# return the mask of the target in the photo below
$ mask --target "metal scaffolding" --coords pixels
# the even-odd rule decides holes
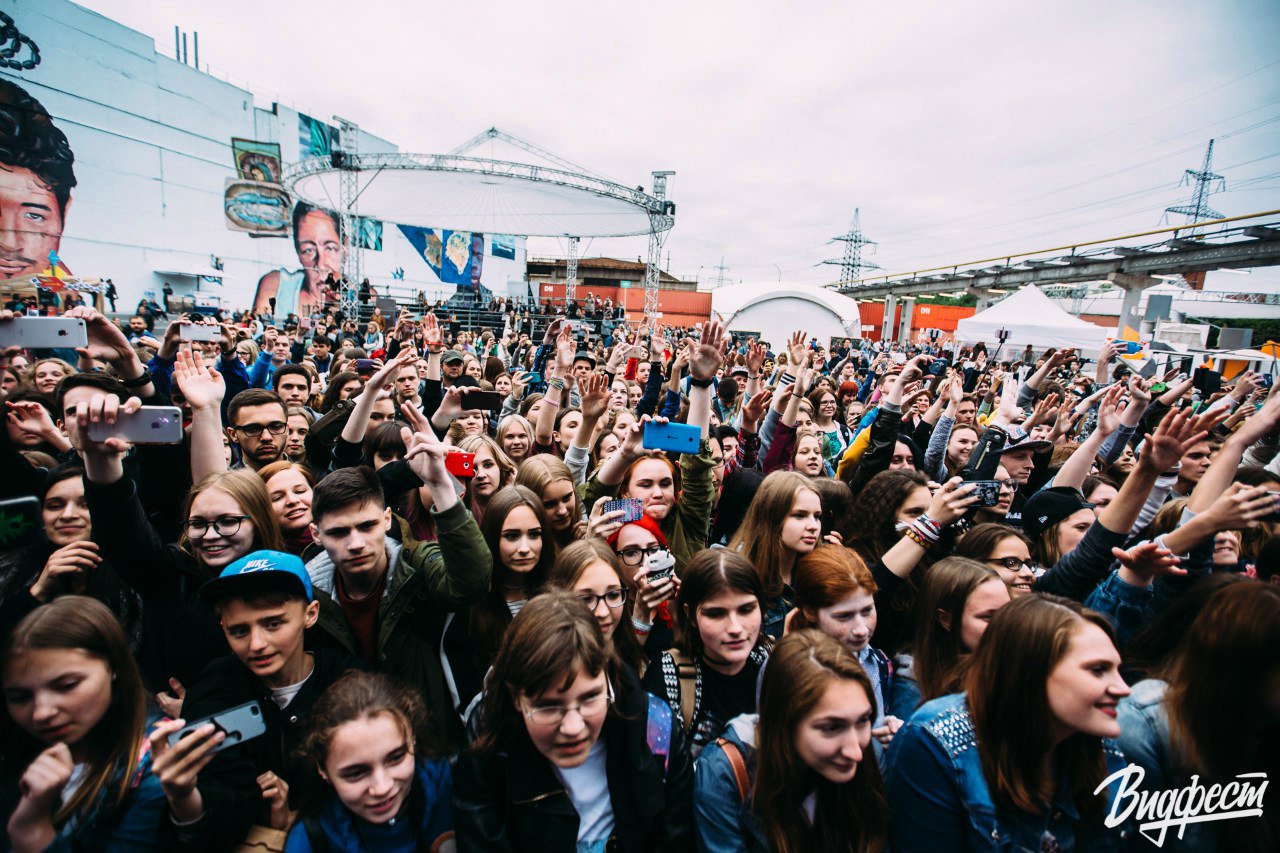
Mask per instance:
[[[579,256],[580,241],[579,237],[572,236],[568,238],[565,289],[565,305],[567,310],[568,306],[576,297],[577,272]]]
[[[657,318],[661,255],[662,248],[672,223],[671,215],[674,211],[674,205],[666,201],[667,179],[676,173],[672,171],[654,171],[653,176],[653,199],[658,203],[655,210],[651,209],[649,216],[650,227],[647,262],[644,287],[644,315],[646,323],[652,326]]]
[[[339,202],[343,228],[343,260],[342,280],[339,285],[339,297],[343,314],[351,318],[358,318],[358,292],[363,280],[363,268],[359,234],[361,222],[358,213],[359,186],[358,127],[354,122],[335,116],[340,132],[338,147],[333,153],[333,165],[340,170]]]

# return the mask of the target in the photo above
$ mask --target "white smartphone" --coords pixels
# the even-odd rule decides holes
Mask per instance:
[[[120,414],[113,426],[101,421],[90,424],[88,432],[91,441],[102,442],[109,438],[120,438],[135,444],[180,444],[184,436],[181,409],[169,406],[144,407],[131,414]]]
[[[216,342],[221,339],[222,331],[221,327],[216,325],[183,323],[180,327],[180,339],[185,341],[208,342]]]
[[[6,322],[0,322],[0,347],[17,347],[33,349],[86,347],[88,343],[86,322],[82,319],[59,317],[19,317]]]

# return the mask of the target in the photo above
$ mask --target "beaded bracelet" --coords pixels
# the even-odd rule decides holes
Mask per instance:
[[[928,549],[931,543],[927,542],[913,527],[909,527],[903,530],[903,535],[923,549]]]
[[[646,623],[640,620],[636,617],[632,615],[631,619],[633,627],[636,633],[641,634],[649,634],[652,628],[652,623]]]

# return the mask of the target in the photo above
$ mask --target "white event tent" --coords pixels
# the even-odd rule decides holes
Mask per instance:
[[[1099,351],[1108,336],[1115,336],[1115,330],[1099,326],[1073,316],[1060,308],[1035,286],[1026,286],[990,308],[958,322],[955,339],[962,343],[985,342],[990,350],[999,345],[998,329],[1007,329],[1010,335],[1004,346],[1005,351],[1020,350],[1029,344],[1038,350],[1069,347],[1089,352]]]

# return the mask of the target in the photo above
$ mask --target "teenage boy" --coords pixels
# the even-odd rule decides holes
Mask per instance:
[[[216,613],[232,653],[210,663],[189,688],[182,707],[183,720],[195,722],[256,701],[266,733],[214,755],[210,751],[219,742],[213,729],[195,731],[170,748],[167,737],[182,726],[181,720],[162,725],[152,740],[154,767],[168,799],[174,843],[169,847],[217,850],[235,848],[256,824],[287,830],[291,799],[296,804],[315,772],[295,755],[313,711],[323,692],[347,670],[365,667],[338,649],[320,647],[311,650],[304,642],[306,631],[316,624],[320,607],[301,559],[288,553],[261,550],[237,560],[201,587],[201,595]]]
[[[434,506],[429,515],[438,539],[434,542],[415,542],[406,521],[395,517],[388,508],[377,473],[367,467],[342,468],[321,480],[313,492],[311,532],[324,551],[306,565],[321,608],[317,628],[321,636],[380,671],[389,673],[418,691],[429,705],[431,730],[437,741],[458,748],[463,742],[463,725],[455,713],[440,661],[440,644],[447,616],[479,600],[489,588],[492,558],[473,516],[458,499],[455,483],[444,466],[445,446],[421,431],[407,438],[409,465],[429,491]]]

